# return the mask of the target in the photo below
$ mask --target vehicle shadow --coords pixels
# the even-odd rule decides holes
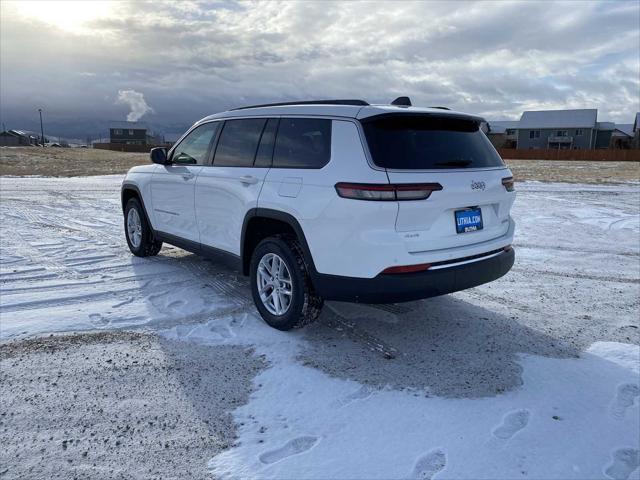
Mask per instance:
[[[409,303],[394,305],[361,305],[338,303],[328,303],[319,322],[306,328],[305,336],[309,346],[299,357],[305,364],[337,377],[356,381],[380,388],[410,389],[429,395],[449,397],[473,397],[492,396],[515,388],[522,384],[519,354],[529,354],[560,358],[577,357],[581,351],[577,346],[523,325],[516,316],[509,317],[451,295]]]
[[[327,302],[319,320],[298,332],[284,332],[277,335],[299,335],[307,342],[299,358],[302,363],[336,377],[353,380],[378,388],[411,389],[423,394],[450,397],[475,397],[492,396],[516,388],[522,384],[519,355],[528,354],[560,358],[578,357],[581,345],[564,341],[560,334],[530,327],[540,323],[529,313],[525,324],[520,311],[515,308],[512,316],[506,316],[474,302],[465,301],[459,293],[425,300],[395,305],[370,305]],[[158,312],[147,326],[154,328],[168,328],[182,324],[196,325],[219,318],[223,324],[236,314],[249,313],[253,321],[262,322],[252,303],[248,280],[225,267],[190,254],[184,255],[179,250],[176,258],[169,254],[158,260],[171,269],[171,280],[185,280],[186,288],[170,288],[155,295],[145,296],[150,310]],[[247,336],[246,326],[220,325],[221,332],[230,329],[240,337]]]

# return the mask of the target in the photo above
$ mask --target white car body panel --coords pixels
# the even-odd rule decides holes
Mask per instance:
[[[196,220],[194,203],[196,178],[203,166],[179,165],[162,165],[155,171],[151,181],[151,207],[155,220],[154,229],[195,242],[200,242]]]
[[[509,228],[509,212],[515,198],[515,192],[506,192],[501,179],[513,176],[507,168],[495,169],[433,171],[411,172],[387,171],[391,183],[426,183],[433,182],[441,184],[444,190],[433,192],[427,200],[399,202],[399,212],[395,227],[398,232],[411,232],[411,235],[404,235],[407,250],[412,253],[458,247],[482,242],[503,236]],[[460,234],[456,233],[454,212],[469,207],[481,207],[483,222],[483,230]]]
[[[202,244],[229,252],[235,255],[240,255],[240,244],[243,224],[246,213],[258,205],[258,199],[268,168],[249,168],[204,166],[200,172],[195,187],[195,213],[197,220],[197,226]]]

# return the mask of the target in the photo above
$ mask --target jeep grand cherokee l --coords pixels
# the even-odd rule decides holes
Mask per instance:
[[[194,124],[171,149],[155,149],[150,153],[153,164],[131,168],[121,186],[126,240],[134,256],[156,255],[164,242],[204,255],[229,262],[250,279],[253,298],[260,314],[269,325],[282,330],[303,326],[318,318],[324,300],[384,303],[408,301],[446,294],[492,281],[508,273],[515,259],[511,246],[515,225],[509,213],[515,198],[513,176],[481,130],[482,118],[441,108],[416,108],[404,96],[388,105],[371,105],[359,100],[330,100],[244,107],[206,117]]]

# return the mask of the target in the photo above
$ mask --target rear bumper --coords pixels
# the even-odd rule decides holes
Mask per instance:
[[[490,282],[499,278],[506,274],[514,264],[515,256],[515,251],[511,249],[488,258],[440,269],[416,273],[384,275],[381,274],[373,278],[359,278],[339,276],[315,273],[313,280],[314,286],[318,294],[327,300],[369,303],[391,303],[409,301],[438,296],[466,289]]]

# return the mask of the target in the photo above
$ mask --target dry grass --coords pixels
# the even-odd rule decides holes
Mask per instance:
[[[149,163],[149,155],[145,153],[131,153],[79,148],[70,149],[56,148],[22,147],[5,148],[0,148],[0,175],[19,175],[58,176],[62,177],[111,174],[123,174],[132,166]],[[505,160],[512,170],[517,181],[529,180],[580,183],[625,183],[631,181],[640,181],[640,162],[583,161],[515,160]]]
[[[53,148],[31,147],[1,147],[0,152],[0,175],[14,175],[18,176],[31,175],[64,177],[94,175],[117,174],[124,173],[133,166],[144,164],[150,162],[148,153],[128,153],[85,148]]]
[[[610,183],[626,183],[630,181],[640,181],[640,162],[591,161],[560,161],[538,160],[504,160],[513,172],[516,181],[531,181],[581,183],[593,184]]]

